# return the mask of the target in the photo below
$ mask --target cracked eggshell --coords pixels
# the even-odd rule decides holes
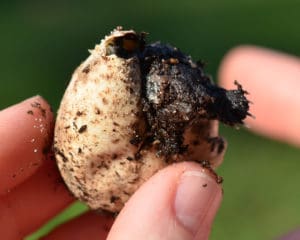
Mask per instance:
[[[58,166],[68,187],[75,196],[86,203],[93,209],[100,208],[114,212],[120,210],[129,197],[143,181],[153,175],[157,170],[166,164],[152,152],[144,155],[142,160],[134,160],[138,147],[130,143],[131,139],[142,132],[144,121],[141,115],[140,96],[141,83],[139,61],[136,57],[126,59],[118,57],[114,54],[106,56],[105,51],[107,43],[105,39],[101,44],[94,49],[88,59],[77,68],[65,93],[58,112],[55,130],[54,148]],[[117,36],[131,31],[121,32],[116,31]]]
[[[108,53],[108,47],[116,38],[135,33],[134,31],[122,31],[117,29],[92,50],[90,56],[77,68],[65,93],[59,109],[56,121],[54,143],[54,149],[59,169],[70,191],[80,200],[86,203],[91,209],[102,209],[114,212],[120,211],[124,204],[139,186],[156,172],[168,164],[175,162],[186,160],[196,161],[200,159],[208,160],[214,165],[218,165],[223,156],[225,147],[221,153],[211,149],[212,144],[208,143],[207,138],[218,138],[217,127],[217,121],[204,120],[203,124],[204,132],[197,134],[191,129],[186,130],[184,141],[190,146],[188,152],[183,155],[175,155],[168,159],[164,156],[157,156],[155,149],[155,141],[152,147],[140,150],[140,146],[134,143],[134,139],[145,134],[146,123],[142,112],[141,99],[141,76],[140,63],[137,56],[122,58],[114,54]],[[139,157],[135,157],[138,152]]]

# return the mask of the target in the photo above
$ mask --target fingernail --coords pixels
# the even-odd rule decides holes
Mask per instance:
[[[213,221],[214,216],[217,210],[218,209],[210,209],[213,208],[217,208],[221,200],[222,195],[220,186],[213,177],[212,177],[204,169],[201,171],[187,171],[183,173],[179,181],[175,197],[175,201],[174,206],[177,219],[187,230],[194,235],[200,230],[204,223],[207,227],[207,221]],[[216,201],[218,202],[216,205]]]

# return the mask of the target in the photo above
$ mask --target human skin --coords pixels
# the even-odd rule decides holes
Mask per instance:
[[[256,118],[246,118],[246,124],[250,126],[250,130],[265,136],[295,145],[300,147],[300,109],[299,111],[300,96],[299,92],[300,86],[300,62],[299,58],[282,53],[262,48],[251,46],[240,46],[230,51],[225,57],[220,67],[219,74],[219,81],[222,86],[229,88],[233,85],[232,79],[236,80],[250,93],[249,98],[253,103],[250,107],[250,111]]]
[[[219,78],[220,84],[226,88],[232,87],[232,79],[236,79],[250,93],[249,98],[253,103],[250,107],[250,112],[256,117],[246,119],[246,123],[251,131],[264,136],[291,144],[300,148],[300,110],[299,106],[300,100],[300,96],[299,92],[300,86],[300,59],[296,57],[267,49],[253,46],[241,46],[235,48],[228,53],[223,60],[219,72]],[[279,238],[282,240],[300,239],[300,229]]]
[[[116,219],[110,215],[90,211],[60,226],[42,239],[108,239],[112,240],[127,239],[186,239],[207,239],[210,232],[210,228],[222,198],[222,187],[208,169],[203,168],[199,164],[183,162],[179,164],[174,164],[160,171],[147,181],[131,198]],[[61,178],[50,150],[54,124],[53,115],[47,102],[38,95],[6,109],[0,111],[0,238],[10,240],[21,239],[37,229],[75,200],[66,188]]]
[[[161,170],[142,186],[132,197],[116,219],[108,215],[102,215],[95,212],[88,212],[69,222],[58,227],[43,239],[105,239],[109,233],[108,239],[112,240],[125,239],[193,239],[197,240],[208,239],[209,234],[212,223],[222,198],[221,186],[217,184],[205,170],[195,163],[180,163]],[[0,233],[1,239],[20,239],[35,230],[67,206],[74,201],[62,182],[54,161],[44,156],[41,151],[34,152],[35,149],[41,150],[50,138],[53,130],[53,116],[51,112],[42,122],[47,129],[42,135],[34,128],[35,118],[30,117],[27,112],[30,103],[38,101],[45,109],[49,109],[48,105],[41,97],[34,97],[0,112],[0,173]],[[300,60],[294,57],[264,49],[248,46],[243,46],[235,49],[228,53],[221,65],[219,75],[220,83],[227,88],[231,87],[232,79],[236,79],[251,93],[250,97],[252,101],[256,103],[251,106],[251,113],[256,117],[255,121],[250,118],[246,120],[247,125],[251,125],[251,130],[269,137],[288,142],[300,146],[300,139],[298,135],[300,112],[297,107],[300,97],[297,92],[300,86]],[[283,109],[286,111],[288,105],[289,117],[282,114]],[[38,139],[35,146],[30,145],[33,138]],[[266,113],[272,114],[272,122],[269,121],[270,115],[266,118]],[[266,85],[270,91],[262,91]],[[292,239],[291,236],[285,236],[285,240]],[[299,236],[295,231],[292,237]],[[35,113],[39,119],[39,111]]]

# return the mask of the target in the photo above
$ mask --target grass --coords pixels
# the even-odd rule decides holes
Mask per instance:
[[[17,3],[12,1],[0,4],[0,25],[1,29],[0,48],[1,56],[0,61],[1,71],[0,108],[6,107],[33,95],[39,94],[45,97],[56,110],[73,69],[89,55],[87,51],[115,26],[119,25],[149,32],[149,41],[161,40],[180,47],[183,51],[191,53],[194,59],[203,59],[208,65],[206,70],[216,77],[218,66],[224,54],[232,47],[242,44],[255,44],[271,47],[300,56],[300,42],[299,19],[300,3],[292,0],[281,1],[235,0],[221,1],[213,0],[195,1],[178,1],[174,0],[158,1],[121,1],[117,2],[83,1],[36,1],[30,0]],[[220,130],[230,143],[224,165],[218,170],[225,179],[224,186],[225,192],[224,201],[216,219],[211,239],[244,239],[270,239],[300,225],[299,215],[300,211],[300,192],[297,185],[300,181],[299,168],[299,149],[253,135],[245,130],[237,131],[224,127]],[[80,205],[75,205],[57,218],[53,220],[37,234],[27,239],[33,240],[67,218],[74,216],[85,209]]]

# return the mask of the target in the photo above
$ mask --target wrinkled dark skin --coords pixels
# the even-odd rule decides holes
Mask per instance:
[[[121,57],[131,57],[135,55],[140,59],[140,63],[142,76],[142,100],[143,110],[147,123],[147,131],[146,136],[142,136],[144,147],[154,142],[158,142],[158,153],[166,156],[178,153],[183,153],[189,147],[183,145],[183,136],[185,129],[203,119],[213,120],[216,119],[226,124],[233,126],[239,124],[243,124],[243,121],[249,113],[249,102],[245,96],[247,93],[236,81],[237,89],[233,90],[226,90],[215,85],[208,76],[205,75],[202,64],[194,63],[191,58],[172,46],[159,43],[145,45],[144,33],[135,37],[129,36],[117,39],[114,46],[116,50],[112,51]],[[132,39],[136,47],[129,52],[126,46],[127,39]]]
[[[156,43],[145,47],[143,54],[142,62],[143,86],[144,109],[153,138],[160,141],[160,152],[166,155],[184,152],[187,146],[183,146],[183,134],[185,129],[199,120],[203,119],[217,119],[229,125],[242,124],[244,118],[248,115],[249,103],[245,96],[246,93],[237,82],[237,89],[228,91],[215,85],[203,72],[202,65],[193,63],[190,57],[185,55],[171,46]]]

